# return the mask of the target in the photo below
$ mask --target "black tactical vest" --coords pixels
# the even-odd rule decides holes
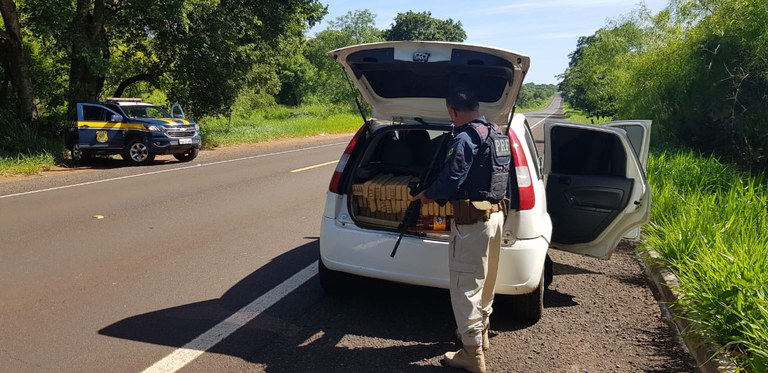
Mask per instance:
[[[499,203],[505,196],[507,191],[511,160],[511,148],[508,136],[500,132],[496,125],[479,121],[474,121],[467,124],[477,135],[482,140],[468,174],[458,193],[458,199],[467,199],[475,201],[489,201],[493,203]]]

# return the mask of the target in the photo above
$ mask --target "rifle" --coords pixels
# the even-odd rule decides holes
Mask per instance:
[[[444,133],[439,146],[433,156],[428,168],[422,171],[417,183],[409,185],[412,197],[416,195],[431,184],[433,173],[437,168],[436,163],[447,141],[452,136],[452,131]],[[399,235],[390,256],[392,258],[395,256],[401,241],[408,227],[414,224],[419,215],[421,208],[421,200],[416,200],[409,203],[404,218],[400,223],[397,229]]]

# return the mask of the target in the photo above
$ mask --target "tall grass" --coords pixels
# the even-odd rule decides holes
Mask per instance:
[[[648,167],[648,177],[653,193],[652,222],[646,229],[646,236],[641,249],[657,251],[679,279],[682,296],[675,305],[692,324],[692,334],[705,340],[715,341],[733,353],[746,369],[757,372],[768,372],[768,182],[764,176],[750,176],[713,158],[702,157],[692,152],[665,151],[651,156]]]
[[[340,108],[324,105],[294,107],[276,106],[249,113],[247,117],[235,117],[230,125],[228,118],[203,118],[200,122],[201,129],[203,136],[203,145],[208,148],[220,146],[267,141],[282,138],[308,136],[322,134],[355,132],[362,124],[362,117],[358,114],[351,113],[345,108]]]
[[[614,120],[610,117],[595,117],[586,115],[583,111],[574,109],[568,103],[564,103],[563,106],[564,116],[566,120],[573,122],[593,124],[605,123]]]
[[[61,141],[57,139],[47,139],[39,135],[37,129],[13,118],[11,114],[0,113],[0,176],[12,174],[32,174],[51,169],[55,164],[57,159],[56,154],[62,154],[56,150],[61,148]]]

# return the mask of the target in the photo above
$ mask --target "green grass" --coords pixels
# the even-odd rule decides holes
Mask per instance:
[[[550,99],[537,101],[532,105],[524,107],[516,107],[515,109],[515,113],[527,113],[529,112],[541,110],[547,107],[551,101],[554,97],[553,95],[552,97],[548,98]]]
[[[612,121],[612,117],[594,117],[586,115],[584,112],[573,108],[567,103],[564,103],[563,106],[564,115],[565,119],[572,122],[597,124]]]
[[[53,168],[56,164],[54,156],[46,152],[29,155],[5,156],[0,156],[0,176],[5,176],[18,174],[27,175],[36,174]]]
[[[226,118],[204,118],[199,122],[203,136],[203,143],[205,148],[238,144],[260,142],[283,138],[309,136],[321,134],[342,133],[355,132],[362,124],[362,119],[359,114],[355,114],[325,106],[304,106],[296,108],[276,107],[267,109],[252,113],[249,117],[233,118],[231,126]]]
[[[747,371],[768,372],[768,233],[768,183],[763,176],[752,177],[713,158],[702,157],[691,152],[664,151],[652,155],[649,161],[648,172],[653,194],[652,221],[646,228],[645,239],[640,249],[657,251],[679,279],[682,296],[675,306],[693,325],[692,335],[716,342],[730,351]]]

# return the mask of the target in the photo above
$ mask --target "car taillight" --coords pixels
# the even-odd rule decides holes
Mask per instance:
[[[356,146],[358,141],[368,126],[364,124],[355,134],[345,149],[337,165],[329,185],[329,191],[337,194],[341,194],[341,184],[343,173],[352,153]]]
[[[512,151],[514,159],[514,164],[519,192],[519,210],[531,210],[535,204],[535,194],[531,176],[524,150],[521,143],[515,133],[510,129],[509,134],[509,138],[512,145]]]

